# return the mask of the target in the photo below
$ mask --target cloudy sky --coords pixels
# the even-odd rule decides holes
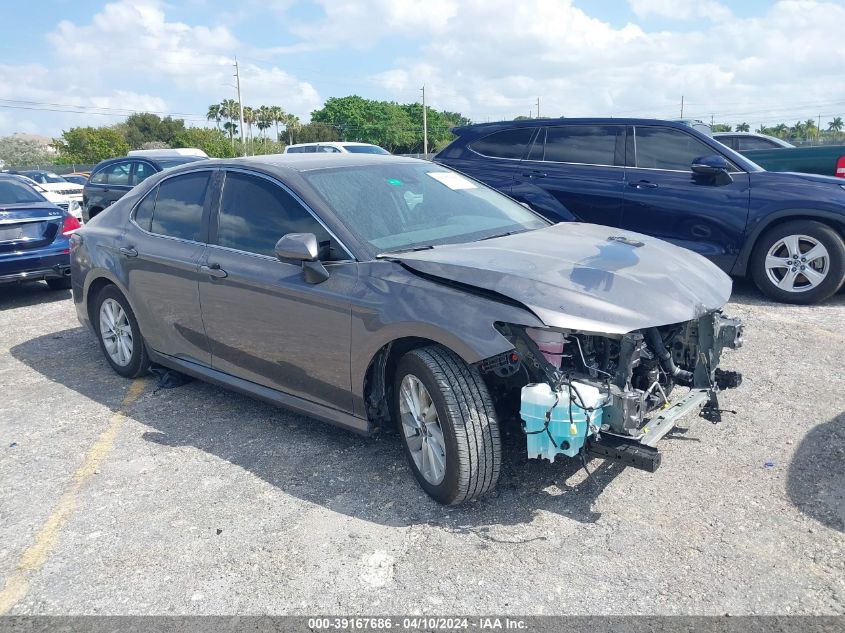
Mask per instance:
[[[16,2],[0,23],[0,135],[23,131],[56,136],[71,126],[110,124],[135,111],[150,111],[182,117],[190,125],[202,125],[208,104],[234,96],[232,59],[239,57],[244,103],[278,105],[304,119],[328,97],[351,94],[407,102],[419,100],[419,87],[425,84],[431,106],[460,112],[479,122],[535,113],[538,96],[542,116],[619,116],[678,117],[683,94],[685,116],[733,123],[747,121],[753,126],[822,116],[823,128],[832,117],[845,115],[845,0],[802,0],[722,2],[715,0],[386,0],[113,0],[42,0],[38,2]]]

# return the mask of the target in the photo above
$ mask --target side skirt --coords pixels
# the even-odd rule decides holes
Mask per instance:
[[[372,431],[369,421],[349,414],[236,377],[202,365],[156,352],[148,348],[150,359],[154,362],[212,384],[245,394],[271,404],[296,411],[336,426],[350,430],[363,435],[369,435]]]

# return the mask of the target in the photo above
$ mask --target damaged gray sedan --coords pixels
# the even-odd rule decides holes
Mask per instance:
[[[108,364],[123,377],[137,377],[155,363],[365,434],[390,424],[399,430],[412,472],[426,492],[439,502],[455,504],[480,496],[496,486],[502,460],[501,426],[521,423],[528,457],[544,459],[602,457],[652,472],[661,462],[655,444],[688,412],[719,418],[718,391],[739,384],[741,376],[718,368],[723,349],[741,346],[742,324],[721,314],[731,292],[731,280],[703,257],[653,238],[601,226],[571,223],[553,225],[511,199],[440,165],[397,157],[354,155],[322,156],[292,155],[195,163],[151,177],[72,236],[71,253],[74,303],[81,321],[93,329]]]

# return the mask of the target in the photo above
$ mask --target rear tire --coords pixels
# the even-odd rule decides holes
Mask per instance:
[[[845,245],[841,236],[831,227],[820,222],[809,220],[797,220],[776,226],[764,233],[757,242],[751,261],[751,274],[757,286],[765,295],[779,302],[798,304],[810,304],[822,301],[836,293],[845,281]]]
[[[410,351],[401,358],[394,376],[392,413],[398,427],[410,466],[421,487],[435,500],[444,504],[458,504],[478,497],[492,490],[498,481],[501,464],[501,444],[498,421],[491,396],[478,370],[468,365],[454,353],[442,346],[429,346]],[[413,415],[414,405],[409,406],[409,390],[415,387],[424,405],[415,407],[419,415]],[[439,464],[443,471],[430,467],[431,463]]]
[[[148,370],[150,363],[145,344],[134,314],[127,300],[115,285],[107,285],[99,293],[95,301],[92,319],[98,338],[101,349],[107,361],[116,373],[127,378],[135,378],[145,374]]]
[[[71,289],[72,285],[70,276],[59,278],[50,278],[45,280],[49,288],[54,291],[65,290]]]

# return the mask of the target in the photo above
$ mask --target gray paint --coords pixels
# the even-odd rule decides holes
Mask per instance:
[[[376,259],[330,212],[298,172],[323,167],[413,160],[365,155],[320,156],[294,155],[260,160],[204,161],[201,167],[188,165],[151,177],[80,230],[83,243],[72,254],[75,305],[81,322],[88,323],[87,306],[93,284],[109,279],[127,296],[154,358],[161,363],[359,431],[368,429],[364,404],[364,382],[368,366],[382,347],[404,337],[422,338],[446,345],[470,364],[513,348],[493,325],[499,321],[534,327],[550,326],[615,334],[647,326],[685,321],[723,305],[730,294],[730,279],[703,258],[655,239],[605,227],[569,224],[509,237]],[[129,220],[131,211],[144,194],[164,178],[196,170],[228,168],[262,174],[285,184],[335,233],[354,257],[348,262],[325,263],[331,277],[321,284],[307,284],[298,266],[267,257],[149,234]],[[200,266],[218,262],[229,275],[217,279],[201,272]],[[642,247],[606,240],[620,233],[644,242]],[[136,258],[120,254],[121,247],[138,250]]]

